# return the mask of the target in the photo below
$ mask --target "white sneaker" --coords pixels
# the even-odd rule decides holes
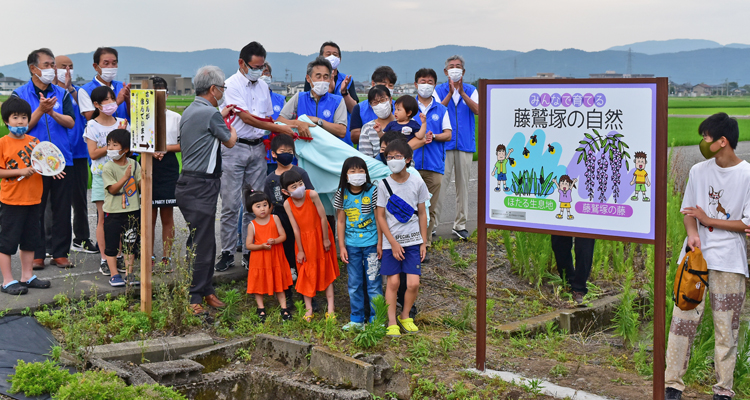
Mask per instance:
[[[350,321],[341,328],[345,331],[356,330],[360,331],[364,330],[364,323],[359,323]]]

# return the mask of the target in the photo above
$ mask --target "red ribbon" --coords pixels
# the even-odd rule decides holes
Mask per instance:
[[[272,123],[276,122],[272,118],[268,117],[264,118],[256,116],[241,108],[235,105],[229,112],[224,119],[227,128],[231,130],[231,125],[237,117],[239,113],[244,112],[249,114],[256,119],[260,121],[268,122]],[[277,133],[272,133],[268,139],[264,139],[264,143],[267,151],[270,150],[270,142]],[[295,133],[293,137],[296,141],[298,139],[306,141],[312,141],[312,137],[302,137]],[[227,108],[232,107],[230,104]]]

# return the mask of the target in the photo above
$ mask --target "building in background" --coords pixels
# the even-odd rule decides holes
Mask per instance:
[[[653,74],[625,74],[617,73],[614,71],[607,71],[604,73],[598,73],[590,74],[590,78],[653,78],[656,76]]]
[[[570,79],[567,77],[559,76],[554,73],[548,72],[544,72],[542,73],[537,73],[536,76],[530,77],[517,77],[514,79]]]
[[[0,95],[11,95],[12,91],[22,86],[27,82],[16,78],[10,77],[0,77]]]
[[[152,83],[151,78],[157,76],[161,77],[166,80],[169,90],[169,94],[176,95],[190,95],[194,94],[194,89],[191,77],[182,77],[181,75],[173,74],[155,74],[142,73],[138,74],[129,74],[129,81],[131,85],[131,89],[148,89],[152,88]]]

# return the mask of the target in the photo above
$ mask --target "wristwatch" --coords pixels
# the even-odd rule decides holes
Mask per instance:
[[[319,118],[318,117],[318,121],[316,123],[318,126],[323,127],[323,120]]]
[[[348,91],[342,91],[341,94],[342,96],[346,96],[348,95]]]

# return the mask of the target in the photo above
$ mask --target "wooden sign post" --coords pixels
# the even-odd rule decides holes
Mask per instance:
[[[140,256],[141,268],[141,311],[150,314],[152,309],[152,278],[153,232],[151,228],[152,220],[152,183],[153,153],[166,151],[166,90],[139,89],[131,91],[131,151],[141,154],[141,164],[143,175],[141,182],[141,252]]]
[[[485,371],[486,363],[487,228],[590,238],[635,242],[655,245],[654,287],[653,400],[664,400],[665,342],[667,155],[667,78],[647,79],[479,80],[480,109],[479,116],[479,164],[476,369]]]

